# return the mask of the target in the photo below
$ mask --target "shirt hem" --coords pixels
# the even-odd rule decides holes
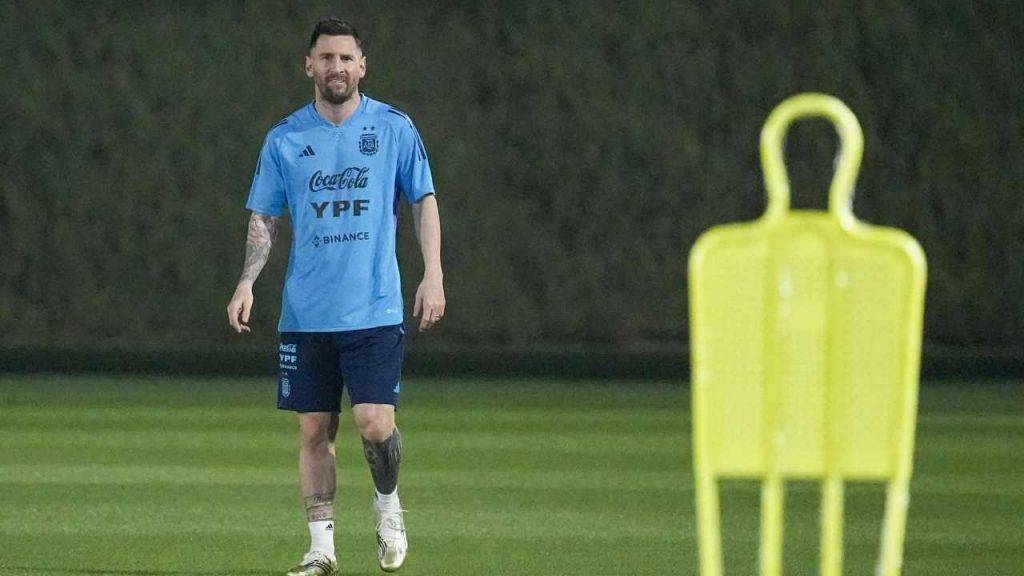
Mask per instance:
[[[397,317],[384,318],[364,323],[345,325],[338,325],[318,327],[296,328],[279,325],[278,333],[289,332],[311,333],[332,332],[343,332],[361,330],[386,326],[402,325],[404,321],[403,317],[399,316]]]
[[[436,195],[436,191],[432,190],[422,191],[418,193],[414,192],[412,197],[408,199],[410,204],[416,204],[422,200],[427,196]]]
[[[283,215],[285,211],[283,207],[279,209],[274,209],[269,207],[263,206],[251,205],[247,204],[246,209],[256,213],[268,216],[279,217]]]

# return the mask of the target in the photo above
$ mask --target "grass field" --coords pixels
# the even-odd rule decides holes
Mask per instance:
[[[3,576],[70,575],[277,575],[305,551],[307,535],[297,487],[294,416],[275,410],[273,380],[70,376],[0,376],[0,572]],[[406,575],[596,575],[697,574],[687,387],[669,384],[535,380],[439,381],[420,379],[406,382],[399,416],[407,451],[400,482],[411,540]],[[905,575],[1024,575],[1024,410],[1019,383],[936,385],[923,388],[905,560]],[[343,575],[377,575],[370,503],[371,485],[351,421],[345,416],[340,437],[340,514],[337,538]],[[755,574],[758,496],[754,484],[729,482],[722,493],[728,570],[733,574]],[[847,574],[871,574],[883,493],[877,486],[853,485],[847,494]],[[816,486],[795,483],[787,503],[787,574],[813,574],[816,551]]]

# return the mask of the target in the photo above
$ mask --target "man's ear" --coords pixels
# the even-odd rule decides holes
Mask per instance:
[[[313,77],[313,61],[311,57],[307,54],[305,57],[305,63],[304,67],[306,75],[311,78]]]

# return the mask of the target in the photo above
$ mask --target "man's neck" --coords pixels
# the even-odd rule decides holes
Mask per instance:
[[[352,115],[361,103],[361,96],[357,90],[352,97],[340,104],[333,104],[320,97],[316,98],[315,106],[319,114],[325,119],[336,126],[342,125],[346,119]]]

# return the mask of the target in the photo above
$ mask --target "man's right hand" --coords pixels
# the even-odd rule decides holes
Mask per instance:
[[[252,331],[247,325],[249,318],[253,303],[252,284],[245,282],[240,282],[227,306],[227,312],[229,324],[239,333]]]

